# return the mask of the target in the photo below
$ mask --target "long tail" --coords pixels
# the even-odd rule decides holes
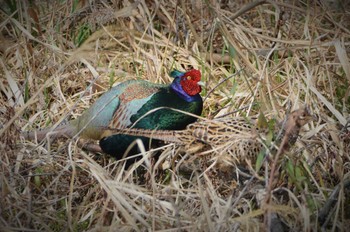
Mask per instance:
[[[171,142],[179,144],[183,144],[183,142],[179,137],[181,133],[181,131],[160,130],[150,130],[146,129],[130,128],[119,129],[115,128],[107,128],[109,129],[105,129],[105,133],[104,136],[109,136],[113,135],[120,134],[135,136],[140,136],[154,139],[161,140],[167,142]]]
[[[21,135],[27,140],[32,140],[37,139],[39,142],[45,139],[46,137],[47,136],[52,139],[63,137],[65,137],[72,138],[76,133],[73,126],[71,124],[67,123],[68,124],[61,125],[55,128],[52,128],[52,127],[39,130],[35,131],[25,131],[21,132]]]

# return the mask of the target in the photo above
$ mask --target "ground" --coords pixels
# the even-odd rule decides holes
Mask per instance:
[[[301,231],[345,231],[350,222],[349,202],[350,140],[349,114],[350,106],[350,21],[349,4],[345,1],[255,1],[174,1],[55,1],[49,2],[8,0],[1,6],[0,43],[0,150],[0,226],[3,230],[40,231],[99,231],[103,230],[142,231],[147,230],[222,231],[278,229]],[[124,161],[80,148],[81,140],[63,138],[55,141],[47,140],[41,142],[25,140],[20,132],[57,125],[77,117],[109,88],[125,80],[142,79],[157,83],[170,83],[172,79],[168,74],[174,68],[181,70],[195,68],[200,70],[205,86],[201,94],[204,100],[203,120],[214,120],[219,117],[235,121],[236,117],[251,118],[263,115],[267,123],[278,125],[294,110],[307,106],[313,117],[294,134],[296,142],[288,147],[271,149],[271,154],[264,159],[263,152],[250,161],[241,157],[229,165],[213,165],[220,155],[226,155],[227,151],[213,151],[211,145],[196,141],[186,146],[169,143],[141,154],[143,159],[126,169]],[[261,140],[269,145],[277,135],[276,131],[268,129]],[[194,165],[179,165],[186,161]]]

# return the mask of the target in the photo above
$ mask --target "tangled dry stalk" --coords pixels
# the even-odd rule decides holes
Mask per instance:
[[[0,41],[0,150],[0,230],[45,231],[87,231],[116,230],[120,231],[171,230],[222,231],[275,229],[279,231],[292,229],[299,231],[322,230],[326,231],[345,230],[350,221],[349,201],[350,145],[349,111],[350,99],[350,20],[349,5],[340,1],[238,1],[180,1],[176,2],[160,1],[57,1],[51,2],[10,0],[1,6]],[[214,118],[249,117],[260,114],[265,115],[267,125],[283,119],[289,112],[306,104],[317,118],[302,127],[296,143],[281,154],[276,165],[277,175],[271,174],[272,159],[259,154],[256,161],[240,163],[228,169],[213,168],[209,159],[202,168],[195,165],[198,156],[203,161],[210,158],[202,153],[185,152],[173,142],[140,154],[141,160],[126,169],[123,160],[115,160],[110,157],[80,149],[77,139],[46,140],[40,143],[25,140],[20,136],[20,132],[59,124],[79,115],[102,93],[121,81],[138,78],[160,83],[169,83],[172,79],[166,74],[174,68],[183,70],[191,67],[200,69],[207,88],[203,91],[205,109],[202,117],[210,121]],[[178,166],[187,159],[194,163],[185,170]],[[272,142],[276,134],[267,132],[266,140]],[[267,192],[269,200],[264,202]],[[268,184],[273,177],[273,185]]]

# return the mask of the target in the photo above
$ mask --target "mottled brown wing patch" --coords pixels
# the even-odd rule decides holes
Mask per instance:
[[[141,85],[138,83],[133,83],[135,84],[130,84],[130,85],[126,87],[122,94],[121,93],[119,97],[120,101],[121,106],[122,105],[132,101],[136,99],[142,99],[147,97],[159,91],[159,87],[154,87],[146,85]]]
[[[127,126],[121,122],[125,122],[127,119],[128,111],[127,107],[125,107],[126,105],[121,103],[119,107],[115,113],[111,122],[109,126],[109,128],[124,128]]]

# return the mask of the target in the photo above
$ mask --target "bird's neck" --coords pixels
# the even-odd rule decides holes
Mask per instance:
[[[186,93],[183,89],[180,83],[180,79],[178,78],[177,78],[171,83],[170,88],[172,90],[181,98],[187,102],[201,101],[200,100],[201,98],[199,94],[194,95],[192,96]]]

